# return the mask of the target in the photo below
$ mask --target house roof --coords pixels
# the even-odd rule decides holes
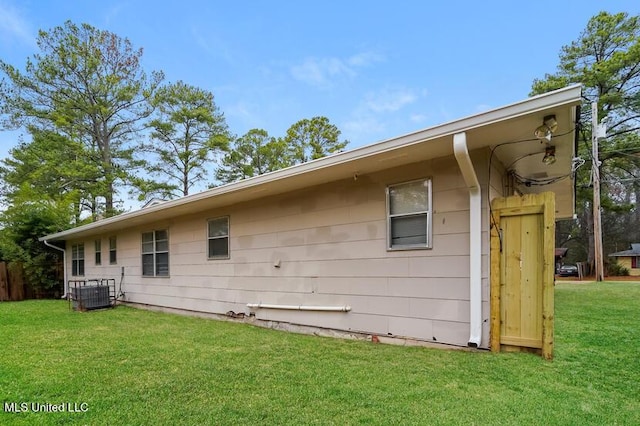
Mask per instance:
[[[640,243],[632,243],[631,245],[631,249],[614,253],[608,255],[608,256],[613,257],[631,257],[640,256]]]
[[[566,256],[567,252],[568,252],[568,248],[556,248],[555,251],[555,257],[562,257]]]
[[[113,232],[126,228],[208,209],[212,209],[304,188],[319,184],[366,174],[389,168],[446,156],[453,154],[453,134],[466,132],[468,149],[493,148],[494,159],[527,179],[559,178],[557,182],[542,186],[533,185],[523,188],[523,192],[534,192],[552,191],[556,193],[556,213],[558,217],[572,217],[574,210],[573,180],[565,177],[571,174],[571,164],[576,151],[575,130],[577,108],[581,101],[581,85],[573,86],[529,98],[519,102],[369,145],[338,153],[302,164],[210,189],[205,191],[119,215],[40,238],[51,241],[80,238],[105,232]],[[556,148],[556,162],[549,166],[543,164],[544,145],[533,137],[533,130],[542,124],[544,116],[556,115],[558,126],[552,140]]]
[[[166,202],[166,200],[158,198],[152,198],[144,204],[141,208],[144,209],[153,206],[158,205],[162,203]]]

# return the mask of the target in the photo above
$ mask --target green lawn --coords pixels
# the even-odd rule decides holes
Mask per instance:
[[[556,332],[554,361],[548,362],[531,354],[498,354],[395,346],[291,334],[246,325],[151,312],[124,307],[86,313],[70,312],[65,301],[0,302],[0,403],[12,403],[69,404],[80,412],[48,413],[10,413],[0,410],[0,424],[102,424],[106,425],[299,424],[450,424],[577,425],[640,424],[640,283],[603,283],[599,284],[559,284],[556,288]]]

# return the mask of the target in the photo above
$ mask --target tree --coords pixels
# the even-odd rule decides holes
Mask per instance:
[[[304,163],[343,150],[347,145],[349,141],[339,141],[341,131],[334,125],[330,124],[329,119],[325,117],[312,117],[314,118],[300,120],[288,129],[284,141],[288,148],[290,157],[293,164]]]
[[[8,128],[19,128],[28,125],[41,130],[55,131],[74,141],[82,142],[88,153],[98,161],[101,177],[96,183],[94,197],[103,197],[105,201],[105,215],[110,216],[116,214],[114,199],[117,185],[130,183],[131,172],[138,165],[133,158],[134,149],[130,145],[131,138],[140,130],[142,121],[153,112],[149,100],[163,79],[162,72],[153,72],[149,79],[140,66],[142,49],[135,50],[128,39],[123,39],[113,33],[97,29],[87,24],[77,26],[68,20],[63,26],[54,28],[48,32],[40,31],[37,41],[41,53],[27,60],[24,73],[0,59],[0,69],[7,77],[0,85],[0,111],[4,116],[4,126]]]
[[[31,142],[22,142],[9,151],[9,156],[0,162],[0,179],[3,183],[0,193],[6,206],[16,206],[36,200],[46,200],[62,206],[66,210],[70,207],[73,214],[69,218],[69,223],[78,223],[83,212],[95,212],[95,201],[92,197],[101,175],[96,159],[92,159],[82,144],[71,140],[54,132],[29,128],[32,138]]]
[[[339,141],[341,131],[325,117],[314,117],[310,119],[304,119],[299,121],[291,126],[284,137],[280,138],[270,137],[267,132],[261,129],[252,129],[241,137],[236,139],[222,160],[222,164],[217,173],[218,180],[224,183],[231,182],[262,174],[323,157],[332,153],[338,152],[346,147],[349,141]]]
[[[600,174],[602,178],[602,196],[604,240],[604,249],[612,251],[617,242],[610,236],[621,235],[612,227],[620,221],[620,214],[627,214],[621,207],[628,206],[632,208],[631,212],[640,220],[640,214],[637,204],[640,194],[640,113],[640,17],[624,13],[612,14],[603,11],[590,19],[586,27],[577,40],[562,48],[558,70],[555,74],[547,74],[544,79],[534,80],[532,95],[560,88],[572,83],[582,83],[584,101],[581,111],[581,130],[579,134],[579,155],[590,160],[591,121],[591,103],[598,101],[598,116],[606,121],[608,130],[607,138],[600,145]],[[589,262],[593,261],[593,241],[592,210],[589,166],[594,162],[589,161],[587,166],[579,170],[576,177],[579,224],[563,223],[558,224],[558,235],[571,235],[570,240],[581,242],[588,254]],[[634,235],[627,234],[626,238],[640,238],[636,231]],[[616,202],[621,200],[629,201],[622,205]],[[618,185],[621,180],[628,183],[623,186]]]
[[[193,186],[205,180],[215,153],[225,148],[228,143],[228,129],[223,115],[215,104],[214,95],[210,92],[180,82],[160,88],[153,97],[153,104],[156,108],[157,116],[151,122],[151,142],[143,147],[155,157],[146,168],[153,174],[164,178],[160,185],[156,185],[150,192],[159,192],[161,196],[171,198],[188,195]]]
[[[69,212],[55,203],[48,201],[33,201],[11,206],[0,214],[0,255],[3,260],[23,265],[26,282],[33,288],[45,290],[59,288],[60,284],[56,277],[56,265],[59,260],[59,252],[47,247],[37,239],[42,236],[63,230],[69,226],[68,217]]]
[[[56,274],[56,267],[59,260],[59,252],[45,246],[38,238],[80,224],[84,221],[82,214],[88,211],[93,211],[92,187],[99,178],[99,171],[95,162],[90,161],[83,145],[53,132],[29,128],[33,139],[29,142],[23,142],[10,150],[8,158],[2,160],[0,168],[0,179],[3,183],[2,194],[5,210],[0,213],[0,258],[14,265],[19,265],[24,271],[27,284],[38,291],[58,288],[59,284]]]
[[[270,137],[266,131],[261,129],[252,129],[241,137],[235,139],[222,160],[221,165],[216,174],[217,179],[224,183],[228,183],[274,171],[290,165],[290,161],[287,155],[287,150],[283,139]]]

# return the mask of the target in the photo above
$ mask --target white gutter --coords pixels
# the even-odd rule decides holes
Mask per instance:
[[[522,101],[492,110],[484,112],[391,139],[334,154],[305,163],[224,185],[138,210],[115,216],[43,237],[41,239],[57,240],[73,238],[84,232],[96,232],[136,218],[148,217],[154,221],[154,215],[160,212],[178,208],[184,205],[245,190],[254,190],[254,193],[261,193],[259,186],[296,177],[325,169],[366,159],[376,155],[419,144],[458,133],[541,111],[551,107],[557,108],[567,104],[575,104],[581,102],[581,85],[576,85],[528,98]],[[317,181],[322,184],[327,181]]]
[[[480,346],[482,338],[482,270],[481,257],[482,251],[481,234],[482,230],[481,221],[481,188],[468,152],[465,132],[454,134],[453,141],[454,154],[462,173],[465,182],[469,190],[470,208],[470,252],[469,256],[470,262],[470,288],[470,336],[468,345],[472,347]]]
[[[50,247],[57,250],[62,251],[63,255],[63,281],[64,279],[63,285],[64,293],[62,297],[63,299],[67,298],[68,292],[67,270],[66,257],[66,250],[51,244],[46,240],[42,240],[46,246]]]
[[[298,305],[290,305],[270,304],[266,304],[259,302],[261,303],[248,303],[246,307],[253,308],[273,309],[288,310],[313,311],[347,312],[351,311],[351,306],[348,305],[344,306],[320,306]]]

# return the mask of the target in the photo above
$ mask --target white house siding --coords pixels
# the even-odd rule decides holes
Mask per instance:
[[[85,241],[85,278],[115,278],[119,283],[121,270],[124,266],[123,289],[126,301],[189,310],[216,313],[253,311],[259,319],[383,335],[400,336],[465,346],[469,336],[469,196],[455,159],[451,156],[309,188],[301,191],[207,211],[203,211],[142,227],[123,230],[117,233],[118,265],[108,265],[108,236],[102,234],[103,266],[94,266],[94,237]],[[386,251],[386,185],[432,177],[433,225],[433,250]],[[170,277],[141,277],[141,232],[168,228],[170,248]],[[207,219],[230,216],[230,259],[207,260]],[[325,312],[248,309],[246,304],[260,302],[269,304],[351,306],[351,312]],[[483,234],[483,319],[488,320],[488,231]],[[472,153],[481,182],[486,182],[487,151]],[[483,347],[487,346],[488,328],[484,327]],[[483,217],[484,228],[488,230],[488,217]],[[78,241],[67,241],[67,249]]]

